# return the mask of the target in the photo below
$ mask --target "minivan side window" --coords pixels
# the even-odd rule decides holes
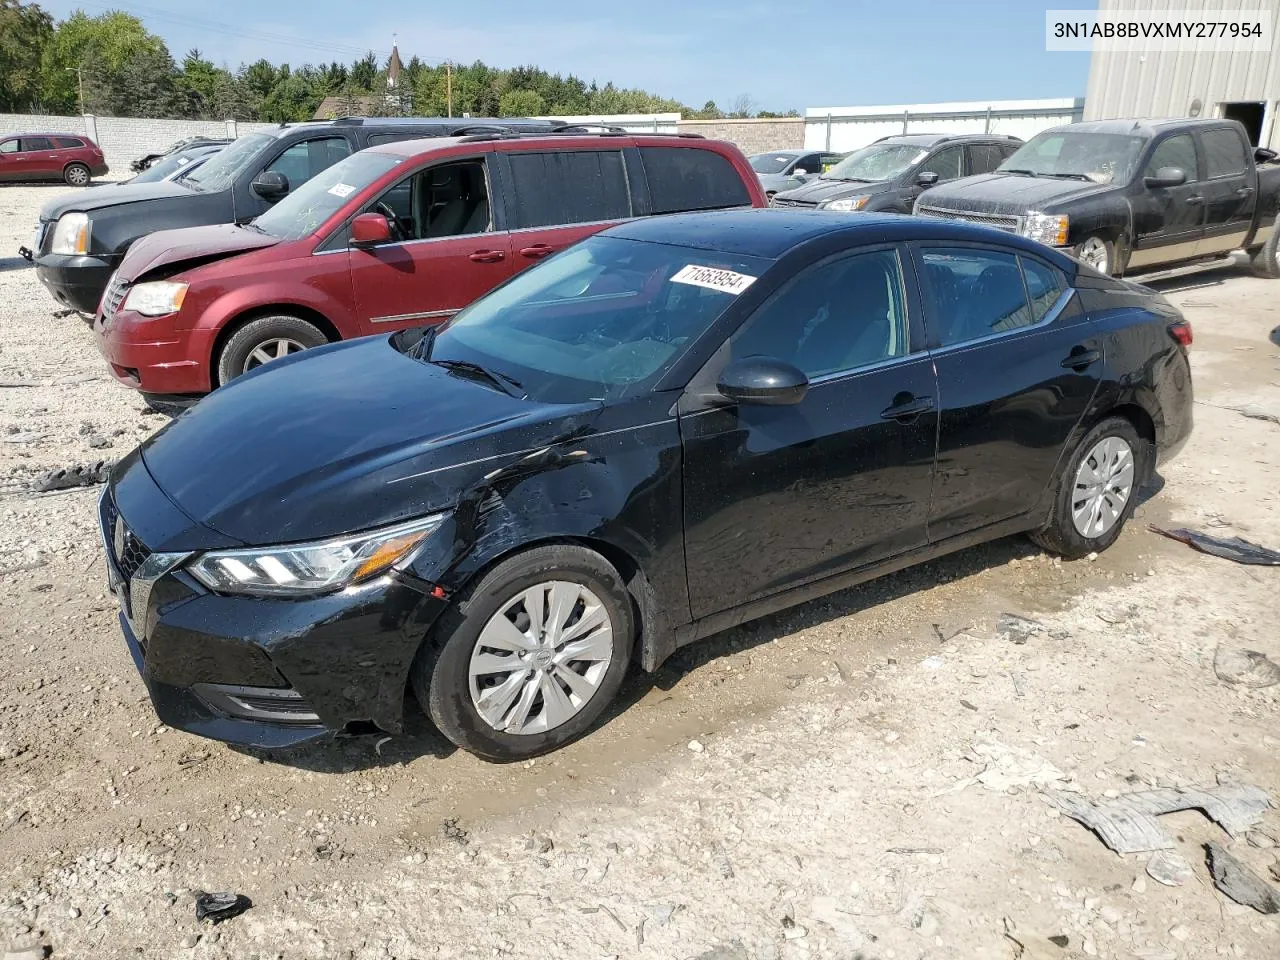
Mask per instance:
[[[1216,129],[1204,132],[1201,137],[1206,159],[1206,174],[1209,179],[1242,174],[1247,170],[1247,161],[1242,140],[1232,129]]]
[[[963,343],[1029,325],[1034,321],[1017,256],[1010,253],[963,247],[931,247],[922,251],[926,285],[932,305],[931,318],[934,337],[942,347]]]
[[[615,150],[518,153],[507,153],[516,201],[512,228],[520,229],[624,219],[632,216],[630,193],[621,151]]]
[[[1190,134],[1181,134],[1167,138],[1156,147],[1144,171],[1144,176],[1154,176],[1159,169],[1169,167],[1183,169],[1189,182],[1198,180],[1196,154],[1193,140]]]
[[[350,146],[345,137],[328,137],[298,142],[288,148],[267,167],[266,171],[282,173],[288,180],[291,190],[350,154]]]
[[[653,212],[660,214],[751,205],[750,194],[740,175],[727,158],[711,150],[696,147],[639,147],[651,195]]]
[[[394,185],[375,200],[369,209],[375,212],[394,214],[389,218],[394,242],[433,239],[483,233],[492,229],[491,204],[483,159],[475,158],[440,164],[419,171]]]

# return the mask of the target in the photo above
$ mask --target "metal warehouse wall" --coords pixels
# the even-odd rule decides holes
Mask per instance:
[[[1007,134],[1027,139],[1046,128],[1081,120],[1085,102],[1079,98],[1056,99],[956,102],[854,107],[819,107],[806,109],[804,147],[808,149],[855,150],[885,136],[909,133],[984,133]]]
[[[1220,103],[1236,101],[1265,101],[1267,105],[1262,128],[1261,144],[1280,149],[1280,14],[1280,0],[1208,0],[1200,5],[1183,0],[1099,0],[1099,10],[1159,10],[1204,9],[1208,20],[1215,9],[1270,9],[1273,28],[1273,45],[1270,52],[1183,51],[1145,52],[1134,50],[1103,51],[1092,54],[1085,108],[1085,120],[1139,117],[1181,117],[1191,115],[1193,101],[1201,101],[1200,117],[1220,116]]]

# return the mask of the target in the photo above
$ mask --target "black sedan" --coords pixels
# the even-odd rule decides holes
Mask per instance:
[[[101,523],[125,638],[163,721],[184,730],[245,745],[284,746],[329,734],[401,730],[407,691],[452,742],[493,761],[535,756],[582,735],[601,715],[631,664],[652,672],[678,647],[740,622],[969,545],[1020,532],[1068,558],[1107,548],[1133,511],[1136,490],[1191,432],[1190,327],[1159,294],[1097,273],[1041,245],[977,226],[894,216],[847,217],[813,212],[734,211],[633,221],[587,240],[503,285],[440,328],[339,343],[276,362],[217,390],[119,464],[101,500]]]

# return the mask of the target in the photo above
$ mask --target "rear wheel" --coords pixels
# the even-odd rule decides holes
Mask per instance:
[[[578,738],[596,722],[617,693],[625,673],[635,629],[632,602],[619,573],[597,553],[579,546],[553,545],[532,549],[501,562],[459,598],[443,615],[411,669],[411,684],[417,699],[443,734],[454,744],[488,760],[507,762],[544,754]]]
[[[267,363],[327,343],[328,339],[322,331],[312,323],[292,315],[271,315],[250,321],[234,333],[223,347],[217,362],[218,384],[224,384]]]
[[[1086,435],[1060,477],[1049,523],[1031,535],[1034,541],[1047,550],[1074,559],[1105,550],[1115,542],[1136,507],[1136,491],[1148,474],[1152,452],[1150,443],[1139,436],[1131,422],[1123,417],[1111,417],[1098,424]]]
[[[1264,245],[1253,253],[1252,258],[1253,269],[1258,275],[1269,278],[1280,278],[1280,221],[1273,226],[1272,234]]]
[[[91,176],[89,168],[85,165],[80,163],[71,163],[64,170],[64,180],[68,185],[80,187],[87,186],[90,182]]]
[[[1088,237],[1078,245],[1076,252],[1077,259],[1105,275],[1111,276],[1115,263],[1115,252],[1113,243],[1098,235],[1093,235]]]

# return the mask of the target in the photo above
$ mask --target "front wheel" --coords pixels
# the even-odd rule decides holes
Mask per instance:
[[[327,343],[328,339],[322,331],[312,323],[292,315],[273,315],[252,320],[235,332],[223,347],[217,361],[218,384],[224,384],[267,363]]]
[[[1147,475],[1152,452],[1150,443],[1140,437],[1130,421],[1122,417],[1111,417],[1098,424],[1085,436],[1060,477],[1048,525],[1031,535],[1032,539],[1046,550],[1072,560],[1105,550],[1115,542],[1136,507],[1136,491]]]
[[[87,186],[90,182],[91,174],[88,167],[79,163],[72,163],[67,166],[64,171],[64,176],[65,182],[69,185],[79,187]]]
[[[1115,263],[1115,250],[1112,242],[1100,236],[1094,235],[1088,237],[1077,246],[1076,257],[1079,261],[1093,268],[1104,275],[1111,276]]]
[[[535,548],[499,563],[446,611],[412,666],[411,685],[418,701],[441,732],[456,745],[490,761],[505,762],[530,758],[553,750],[583,735],[599,718],[618,691],[625,673],[635,630],[632,601],[618,572],[598,554],[579,546],[553,545]]]
[[[1253,269],[1258,275],[1269,278],[1280,278],[1280,220],[1273,227],[1272,233],[1267,242],[1259,249],[1253,253],[1252,262]]]

